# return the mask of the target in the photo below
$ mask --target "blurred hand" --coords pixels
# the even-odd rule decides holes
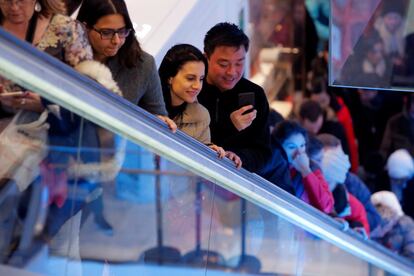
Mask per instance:
[[[173,120],[166,116],[161,115],[157,115],[157,117],[167,124],[167,125],[172,132],[175,133],[177,129],[177,126]]]
[[[26,91],[28,92],[25,92],[20,102],[21,106],[20,108],[27,110],[28,110],[41,113],[42,112],[43,112],[45,108],[42,103],[40,95],[36,93],[30,91]]]
[[[369,236],[366,231],[363,227],[354,227],[353,230],[362,235],[362,237],[366,240],[370,239],[369,238]]]
[[[255,110],[255,109],[248,113],[243,115],[243,113],[253,108],[252,104],[247,106],[244,106],[230,114],[230,118],[233,124],[238,131],[244,130],[246,128],[250,126],[257,115],[257,110]]]
[[[295,169],[301,173],[302,177],[306,177],[309,173],[311,173],[309,157],[307,156],[306,152],[302,152],[296,151],[294,154],[292,161],[292,165]]]
[[[42,103],[40,95],[30,91],[27,91],[19,95],[15,95],[5,96],[0,97],[0,101],[3,106],[15,109],[20,109],[32,111],[41,113],[45,108]],[[1,90],[3,94],[3,89],[1,89]]]
[[[218,156],[221,160],[221,158],[225,157],[225,150],[221,147],[218,146],[214,144],[210,144],[212,145],[209,145],[209,148],[217,152],[218,154]]]
[[[226,151],[225,156],[229,159],[235,163],[237,169],[240,169],[242,166],[242,161],[238,155],[233,152],[229,151]]]

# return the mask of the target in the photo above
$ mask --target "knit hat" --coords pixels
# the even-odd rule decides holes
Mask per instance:
[[[406,149],[399,149],[392,153],[389,157],[387,161],[386,168],[388,170],[388,174],[390,178],[398,179],[402,179],[406,178],[410,179],[413,177],[414,173],[414,163],[413,159],[410,154]]]
[[[336,185],[340,183],[344,183],[348,172],[350,168],[350,163],[348,155],[345,154],[340,146],[335,147],[329,147],[325,148],[323,152],[323,156],[321,164],[321,168],[324,176],[329,185],[331,190],[335,188]]]
[[[371,197],[371,201],[374,206],[377,205],[381,205],[385,206],[389,208],[398,216],[402,216],[405,214],[404,213],[398,200],[395,194],[389,191],[381,191],[374,193]]]

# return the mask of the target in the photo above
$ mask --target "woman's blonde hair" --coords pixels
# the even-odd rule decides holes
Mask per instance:
[[[67,13],[66,3],[61,0],[37,0],[39,4],[40,4],[42,8],[40,12],[40,15],[47,17],[52,15],[55,14],[62,14],[66,15]]]

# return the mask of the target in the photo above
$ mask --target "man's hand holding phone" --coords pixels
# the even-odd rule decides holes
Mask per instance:
[[[255,101],[255,96],[254,92],[245,92],[238,95],[238,103],[239,109],[231,113],[230,118],[233,124],[237,130],[241,131],[250,126],[257,115],[257,110],[254,109]]]
[[[230,114],[230,118],[233,124],[238,131],[244,130],[246,128],[250,126],[257,115],[257,110],[253,109],[254,108],[252,105],[248,105],[241,108],[235,111]],[[245,112],[251,110],[249,113],[245,113]]]

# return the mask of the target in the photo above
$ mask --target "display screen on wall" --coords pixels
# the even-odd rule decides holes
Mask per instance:
[[[344,86],[407,90],[414,90],[414,12],[413,1],[409,0],[331,0],[330,38],[330,84]]]

